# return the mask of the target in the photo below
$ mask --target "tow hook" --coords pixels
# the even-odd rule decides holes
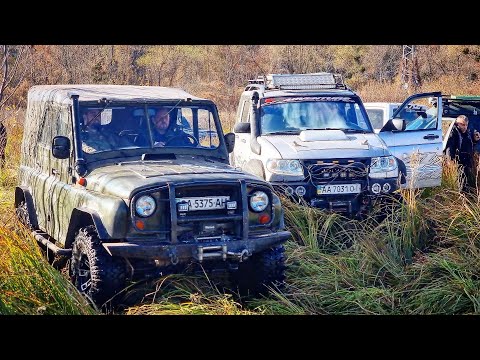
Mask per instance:
[[[178,257],[177,256],[175,251],[170,251],[169,255],[170,259],[172,265],[177,265],[179,261]]]
[[[234,256],[238,256],[239,260],[239,262],[242,262],[247,259],[250,255],[249,251],[247,249],[243,249],[240,253],[241,254],[230,253]]]

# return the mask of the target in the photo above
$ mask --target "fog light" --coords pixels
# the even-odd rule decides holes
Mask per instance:
[[[387,192],[391,190],[391,185],[389,183],[385,183],[382,188],[384,192]]]
[[[347,173],[345,172],[341,172],[340,175],[341,178],[346,178],[347,177]]]
[[[292,187],[288,186],[285,190],[285,193],[288,195],[293,195],[294,191]]]
[[[379,183],[374,183],[371,187],[371,191],[375,194],[379,194],[381,190],[381,187]]]
[[[298,186],[295,190],[296,194],[299,196],[304,196],[306,192],[306,191],[305,187],[301,186]]]

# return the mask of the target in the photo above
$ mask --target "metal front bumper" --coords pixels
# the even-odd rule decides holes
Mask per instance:
[[[222,241],[217,241],[205,243],[180,243],[164,245],[149,245],[126,242],[114,243],[104,243],[102,244],[109,254],[116,257],[147,259],[157,260],[164,264],[170,264],[185,263],[194,260],[201,262],[207,260],[223,260],[232,259],[238,261],[242,261],[253,254],[274,246],[284,243],[292,234],[288,231],[280,231],[275,233],[255,236],[251,236],[248,240]]]
[[[398,189],[397,178],[390,178],[388,179],[370,179],[368,181],[353,181],[352,183],[361,184],[362,191],[361,193],[347,194],[331,194],[317,195],[317,185],[321,185],[321,183],[303,182],[305,181],[297,182],[273,182],[271,183],[276,191],[287,196],[298,196],[296,189],[301,186],[305,189],[305,194],[298,197],[302,197],[308,201],[317,198],[322,198],[326,199],[331,198],[342,198],[340,199],[355,198],[364,195],[372,197],[390,194]],[[381,189],[379,193],[375,193],[371,190],[375,183],[379,185]],[[383,189],[384,183],[389,185],[388,191],[384,191]],[[337,182],[331,184],[341,185],[348,182]]]

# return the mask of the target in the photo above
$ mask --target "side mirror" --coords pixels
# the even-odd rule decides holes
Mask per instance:
[[[55,136],[52,141],[52,153],[55,158],[61,159],[65,159],[69,157],[70,155],[70,151],[71,147],[70,140],[68,137],[62,136]]]
[[[237,123],[234,127],[234,132],[237,133],[250,133],[251,131],[251,127],[250,123],[244,122],[239,122],[241,123]]]
[[[380,129],[380,132],[395,131],[404,131],[406,127],[406,121],[403,119],[394,118],[396,119],[391,119],[386,122],[384,126]]]
[[[235,140],[235,134],[233,133],[226,133],[224,137],[228,153],[230,153],[234,150]]]

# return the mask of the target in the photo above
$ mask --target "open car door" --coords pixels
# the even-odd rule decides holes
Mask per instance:
[[[406,183],[401,186],[417,188],[440,186],[442,177],[442,97],[440,92],[413,94],[397,109],[393,116],[382,128],[379,133],[380,137],[384,140],[394,156],[403,161],[406,167]]]

